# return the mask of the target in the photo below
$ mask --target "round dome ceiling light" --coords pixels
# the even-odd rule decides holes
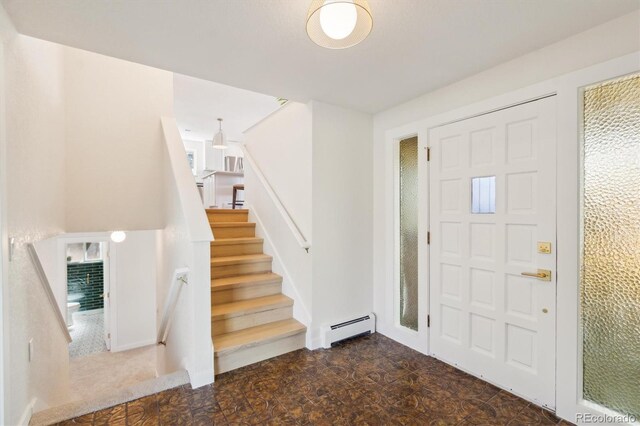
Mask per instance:
[[[342,49],[354,46],[364,40],[370,34],[373,24],[372,15],[367,0],[312,0],[307,19],[306,27],[307,33],[312,41],[322,47],[333,49]]]

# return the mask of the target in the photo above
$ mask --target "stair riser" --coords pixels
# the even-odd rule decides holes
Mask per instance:
[[[236,238],[251,237],[255,237],[255,226],[249,226],[227,227],[216,227],[212,227],[213,234],[215,239]]]
[[[281,283],[269,283],[267,284],[262,284],[223,290],[212,291],[211,295],[212,305],[216,305],[266,296],[280,294],[281,292]]]
[[[235,212],[231,213],[222,213],[224,214],[216,213],[208,213],[208,219],[210,223],[240,222],[248,222],[248,212]]]
[[[216,320],[212,321],[212,336],[228,333],[245,329],[251,327],[262,325],[291,318],[293,313],[293,307],[290,306],[259,312],[221,320]]]
[[[271,272],[271,260],[261,262],[247,263],[218,266],[212,266],[211,271],[211,278],[220,278],[241,275],[263,273]]]
[[[219,257],[241,255],[255,254],[259,254],[263,253],[263,242],[252,242],[250,243],[243,243],[223,245],[211,245],[211,257]]]
[[[305,333],[300,333],[288,337],[261,345],[242,348],[234,352],[215,357],[214,368],[215,374],[219,374],[274,357],[305,347]]]

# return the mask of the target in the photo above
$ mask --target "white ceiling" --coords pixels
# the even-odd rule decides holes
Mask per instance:
[[[223,129],[228,139],[237,141],[241,141],[245,130],[280,107],[275,97],[232,87],[218,83],[177,74],[174,74],[174,113],[183,139],[200,141],[212,139],[218,128],[217,117],[223,118]]]
[[[640,7],[640,0],[369,0],[374,18],[374,28],[369,38],[359,45],[345,50],[327,50],[314,45],[305,34],[305,22],[309,0],[1,0],[19,32],[36,37],[225,84],[300,101],[314,99],[371,112],[382,110],[629,12]]]

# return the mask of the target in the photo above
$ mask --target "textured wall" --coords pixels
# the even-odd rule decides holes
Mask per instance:
[[[64,397],[65,384],[68,379],[68,360],[67,343],[58,325],[27,251],[26,244],[65,231],[65,202],[64,179],[65,157],[64,100],[63,85],[64,73],[62,48],[50,43],[22,36],[18,36],[6,46],[5,55],[7,157],[11,159],[7,164],[7,223],[9,235],[16,238],[17,244],[13,259],[9,264],[9,342],[10,348],[9,371],[9,424],[16,424],[33,398],[37,396],[40,407],[61,401]],[[28,357],[28,343],[31,338],[34,343],[34,356],[30,363]]]
[[[172,115],[173,89],[173,75],[169,72],[77,49],[65,48],[66,148],[68,163],[74,165],[66,169],[67,232],[111,231],[115,229],[134,230],[162,229],[164,222],[162,206],[165,193],[162,180],[163,164],[163,142],[160,121],[162,115]]]

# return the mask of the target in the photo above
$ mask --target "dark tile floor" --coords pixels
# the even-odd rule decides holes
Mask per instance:
[[[379,334],[351,340],[329,350],[308,351],[304,349],[217,376],[213,385],[193,390],[187,385],[74,419],[60,424],[127,425],[245,425],[517,425],[568,425],[549,412],[428,356],[422,355]]]

